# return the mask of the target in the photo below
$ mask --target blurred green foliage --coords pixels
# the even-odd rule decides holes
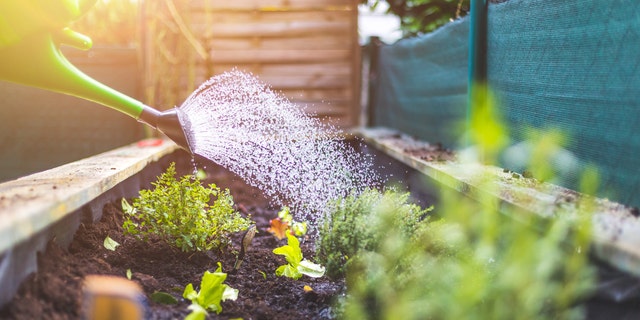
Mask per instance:
[[[380,3],[385,2],[389,5],[388,13],[392,13],[400,18],[401,29],[405,37],[418,35],[430,32],[451,21],[466,15],[469,10],[470,0],[361,0],[361,3],[373,9],[377,7]]]
[[[95,45],[110,45],[133,46],[139,42],[139,0],[97,0],[94,6],[83,16],[72,24],[73,29],[89,36],[93,41]]]
[[[478,170],[472,185],[483,192],[474,192],[473,198],[452,189],[442,189],[439,204],[428,218],[411,224],[411,232],[407,232],[406,213],[400,213],[393,199],[379,197],[380,201],[350,199],[331,209],[341,214],[333,213],[320,229],[320,249],[327,238],[340,245],[328,246],[323,255],[338,254],[333,260],[346,262],[347,295],[340,303],[341,319],[580,319],[585,317],[582,302],[595,287],[595,269],[589,262],[593,198],[579,196],[575,206],[578,211],[560,210],[552,217],[543,217],[503,204],[494,196],[510,190],[496,190],[495,176],[482,172],[483,166],[472,166]],[[470,122],[470,139],[483,163],[494,164],[500,148],[509,144],[505,137],[509,128],[501,126],[489,88],[475,97]],[[563,141],[557,131],[539,132],[533,142],[536,156],[531,165],[538,172],[550,173],[547,154],[559,147],[549,145]],[[599,183],[596,170],[587,169],[582,177],[582,192],[591,190]]]

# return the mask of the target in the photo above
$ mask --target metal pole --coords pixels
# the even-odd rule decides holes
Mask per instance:
[[[471,117],[474,111],[474,106],[478,97],[487,97],[476,90],[485,90],[487,77],[487,0],[471,0],[470,7],[469,55],[468,67],[468,83],[467,120],[467,131],[471,126]],[[469,146],[469,133],[465,135],[466,145]]]

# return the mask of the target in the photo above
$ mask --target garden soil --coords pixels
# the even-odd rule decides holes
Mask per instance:
[[[130,236],[124,236],[122,228],[123,215],[119,201],[105,205],[101,221],[94,223],[80,225],[73,241],[68,248],[59,247],[54,240],[48,244],[46,252],[38,254],[38,272],[28,277],[23,283],[14,299],[0,311],[0,319],[77,319],[82,317],[83,281],[87,275],[111,275],[126,278],[127,269],[131,270],[132,280],[140,285],[145,292],[146,319],[183,319],[188,313],[189,302],[182,298],[182,293],[186,285],[191,282],[198,291],[201,278],[205,270],[214,271],[220,261],[224,272],[232,271],[237,256],[229,251],[222,253],[184,252],[156,238],[145,243]],[[239,290],[238,300],[222,302],[223,311],[219,315],[211,314],[212,319],[327,319],[335,316],[331,301],[344,294],[344,281],[333,281],[327,277],[315,278],[304,276],[298,280],[275,276],[275,269],[286,262],[283,257],[273,254],[272,249],[286,244],[286,240],[278,240],[267,231],[270,219],[275,218],[280,207],[272,207],[259,190],[248,186],[235,176],[222,168],[216,167],[208,180],[223,188],[229,188],[234,198],[236,209],[244,215],[250,215],[258,230],[238,272],[228,275],[225,283]],[[158,291],[169,293],[179,301],[175,304],[170,305],[151,302],[150,295]],[[313,259],[313,241],[303,241],[301,245],[304,257]],[[120,244],[115,251],[108,250],[102,245],[107,235]],[[233,250],[239,252],[242,234],[234,235]]]

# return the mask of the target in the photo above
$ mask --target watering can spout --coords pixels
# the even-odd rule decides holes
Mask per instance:
[[[142,111],[138,120],[164,133],[168,137],[181,147],[193,154],[192,144],[189,133],[191,128],[188,119],[180,109],[176,108],[161,112],[149,107],[145,106]]]
[[[70,63],[58,48],[61,43],[85,50],[90,48],[92,44],[91,39],[64,26],[70,20],[76,18],[95,1],[91,0],[79,1],[75,0],[43,1],[25,0],[21,1],[0,1],[0,80],[18,83],[74,96],[95,102],[122,112],[162,132],[187,151],[192,152],[185,130],[188,125],[187,118],[177,108],[164,112],[158,111],[137,100],[115,90],[86,75]]]

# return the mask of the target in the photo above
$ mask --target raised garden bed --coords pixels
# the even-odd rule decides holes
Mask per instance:
[[[180,301],[176,304],[167,305],[149,301],[146,317],[150,319],[179,319],[187,316],[189,303],[181,299],[182,291],[188,283],[198,284],[205,270],[215,270],[217,261],[222,262],[223,271],[233,270],[235,256],[229,252],[206,254],[202,252],[186,253],[156,238],[146,243],[129,236],[124,236],[122,230],[123,215],[119,201],[105,203],[100,221],[93,223],[81,223],[68,249],[53,241],[48,242],[46,252],[38,255],[38,273],[28,277],[13,300],[0,314],[1,318],[31,319],[40,318],[77,318],[81,316],[82,298],[82,281],[88,275],[95,274],[125,276],[127,269],[131,270],[133,280],[141,285],[147,297],[157,291],[170,293]],[[225,283],[240,291],[238,300],[223,303],[223,313],[217,318],[272,319],[315,319],[330,318],[332,314],[331,301],[345,290],[343,283],[331,281],[327,278],[305,278],[298,281],[275,276],[274,271],[282,261],[270,251],[283,244],[265,230],[269,227],[269,219],[276,217],[279,209],[270,206],[259,190],[249,187],[232,174],[220,167],[208,166],[210,175],[208,181],[230,189],[238,209],[245,214],[250,214],[258,229],[241,267],[236,273],[229,275]],[[182,154],[175,160],[181,165],[181,174],[189,174],[191,158]],[[107,250],[102,243],[107,236],[122,244],[114,251]],[[311,256],[313,251],[310,243],[304,243],[304,255]],[[236,236],[235,247],[239,252],[240,238]],[[306,293],[303,289],[306,284],[314,290]],[[165,164],[168,159],[162,158],[159,163]]]
[[[119,199],[135,197],[139,189],[150,187],[150,182],[167,168],[170,162],[176,162],[179,175],[193,173],[193,158],[167,141],[143,142],[62,167],[51,172],[44,172],[8,183],[0,199],[6,215],[19,204],[35,206],[26,209],[5,221],[4,230],[13,234],[4,233],[3,244],[6,251],[3,262],[12,273],[6,272],[4,281],[14,285],[17,293],[9,298],[11,287],[4,291],[6,304],[0,312],[0,318],[22,319],[45,318],[78,318],[82,311],[82,281],[87,275],[98,274],[125,277],[127,269],[131,269],[133,281],[139,283],[147,296],[157,291],[170,293],[180,300],[178,304],[168,305],[147,301],[147,317],[154,319],[182,318],[188,314],[187,308],[190,303],[181,298],[182,291],[187,283],[198,284],[205,270],[214,270],[218,261],[222,262],[223,272],[232,270],[237,257],[231,253],[186,253],[157,239],[145,243],[122,233],[123,215]],[[199,167],[205,167],[208,174],[207,183],[214,183],[231,191],[236,209],[244,215],[250,215],[258,230],[239,270],[229,275],[226,282],[241,293],[236,301],[223,303],[223,311],[218,318],[271,319],[322,319],[335,317],[333,302],[344,294],[345,288],[344,280],[305,277],[296,281],[283,277],[276,277],[274,270],[285,261],[282,257],[273,254],[272,249],[286,244],[286,240],[278,240],[268,232],[269,220],[275,218],[280,208],[271,206],[260,190],[247,185],[239,178],[225,169],[205,160],[199,160]],[[386,163],[387,173],[399,180],[414,180],[415,195],[423,195],[423,200],[432,198],[419,188],[422,182],[409,178],[409,172],[402,163],[395,166],[382,154],[375,160]],[[305,257],[314,257],[314,241],[303,241],[301,245]],[[115,251],[106,250],[102,242],[108,236],[121,244]],[[241,235],[234,236],[234,249],[240,251]],[[16,278],[26,277],[18,289]],[[96,174],[87,181],[83,181],[82,176]],[[363,145],[363,152],[375,152]],[[11,225],[21,225],[23,228],[12,229]],[[138,151],[143,155],[130,156]]]
[[[178,304],[166,305],[147,300],[147,319],[182,318],[188,314],[188,303],[180,298],[185,285],[189,283],[198,284],[204,270],[214,270],[218,261],[222,262],[223,271],[232,271],[236,256],[230,253],[184,253],[156,239],[147,244],[122,234],[122,215],[119,199],[135,197],[139,189],[149,187],[149,183],[175,161],[181,174],[193,172],[191,158],[171,143],[163,142],[158,146],[143,147],[134,145],[72,164],[56,172],[46,172],[7,183],[0,188],[0,214],[5,218],[0,226],[2,231],[0,265],[2,275],[4,306],[0,313],[0,318],[19,319],[48,318],[78,318],[81,312],[82,280],[88,274],[104,274],[125,277],[127,269],[131,269],[133,281],[139,283],[147,297],[157,291],[167,292],[178,298]],[[260,191],[250,187],[225,169],[206,162],[210,181],[230,189],[238,211],[251,215],[258,231],[238,272],[229,275],[226,283],[240,291],[237,301],[223,302],[223,311],[216,319],[318,319],[333,318],[336,313],[334,302],[344,296],[346,290],[344,280],[304,277],[297,281],[275,276],[274,271],[283,262],[282,258],[273,254],[272,250],[286,242],[277,240],[265,230],[280,208],[270,206]],[[375,152],[376,164],[387,168],[385,174],[402,183],[410,189],[414,198],[426,205],[438,202],[431,188],[438,188],[434,181],[456,188],[470,196],[483,192],[464,179],[464,169],[452,162],[453,157],[449,151],[408,140],[397,134],[368,132],[363,134],[367,140],[385,153],[376,152],[374,148],[363,146],[362,152]],[[624,207],[604,202],[603,208],[609,208],[597,223],[610,222],[606,219],[625,219],[628,223],[619,223],[614,237],[596,224],[598,253],[603,258],[611,257],[614,264],[624,261],[619,267],[633,271],[637,258],[633,244],[634,219]],[[615,314],[626,316],[638,314],[638,288],[627,284],[640,282],[636,278],[602,265],[603,285],[624,284],[623,288],[630,289],[623,298],[618,294],[623,291],[604,288],[588,302],[591,318]],[[543,201],[548,199],[540,188],[524,189],[521,182],[513,195],[501,203],[506,206],[516,206],[523,193]],[[109,251],[102,244],[107,235],[121,244],[115,251]],[[305,257],[313,257],[313,243],[309,241],[301,244]],[[508,184],[513,182],[505,176],[498,172],[496,182]],[[241,234],[234,237],[234,248],[239,251]],[[571,205],[554,203],[553,208],[565,208]],[[387,153],[402,161],[392,160]],[[537,202],[526,201],[531,206]],[[38,273],[32,273],[37,265]],[[18,204],[28,207],[19,209]]]

